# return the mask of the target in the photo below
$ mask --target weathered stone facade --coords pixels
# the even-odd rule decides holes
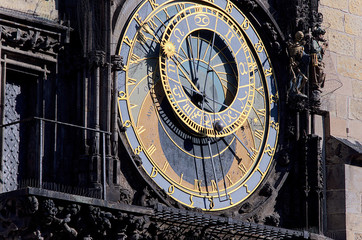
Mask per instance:
[[[331,135],[348,139],[362,141],[362,100],[361,96],[362,88],[362,43],[361,39],[362,35],[362,2],[357,0],[346,0],[340,1],[320,0],[320,10],[324,17],[324,25],[327,29],[327,35],[329,42],[329,47],[325,59],[327,76],[326,83],[326,87],[323,93],[323,101],[322,108],[330,112]]]

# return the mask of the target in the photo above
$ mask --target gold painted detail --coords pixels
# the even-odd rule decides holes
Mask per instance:
[[[174,56],[176,52],[175,46],[171,41],[167,41],[163,43],[162,43],[161,47],[162,47],[163,52],[167,58],[170,58]]]

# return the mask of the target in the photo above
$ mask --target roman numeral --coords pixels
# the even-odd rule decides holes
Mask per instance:
[[[200,191],[201,190],[201,186],[202,180],[194,179],[194,190],[199,190]]]
[[[148,147],[147,152],[150,154],[148,155],[152,155],[156,150],[156,148],[152,143],[149,148]]]
[[[273,148],[268,144],[265,150],[265,154],[266,153],[270,156],[274,155],[275,149],[276,148]]]
[[[255,130],[254,135],[254,136],[260,140],[262,139],[264,131],[260,130]]]
[[[165,172],[166,172],[169,166],[169,162],[166,161],[163,166],[162,171]]]
[[[228,180],[229,185],[232,185],[233,183],[232,179],[231,178],[230,174],[227,174],[226,177]]]
[[[145,131],[147,130],[143,127],[145,126],[139,126],[137,129],[137,134],[140,134],[144,132]]]
[[[149,2],[151,5],[152,9],[154,9],[158,7],[158,4],[156,4],[156,0],[149,0]]]
[[[139,62],[141,58],[135,54],[133,53],[131,56],[130,64],[131,62],[131,64],[136,63],[138,63]]]
[[[179,183],[181,185],[183,181],[183,175],[185,174],[181,173]]]
[[[215,180],[211,180],[211,190],[213,191],[217,191],[217,186]]]
[[[125,36],[124,41],[127,45],[132,46],[133,44],[133,40],[130,40],[128,36]]]
[[[241,171],[243,175],[247,172],[247,170],[245,166],[241,161],[238,166],[238,167]]]
[[[136,85],[137,80],[136,79],[128,78],[127,81],[128,85]]]

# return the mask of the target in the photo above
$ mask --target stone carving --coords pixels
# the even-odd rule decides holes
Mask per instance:
[[[89,53],[89,63],[90,65],[94,65],[98,67],[102,67],[105,66],[106,62],[106,53],[103,51],[93,51]]]
[[[152,196],[152,190],[148,190],[150,189],[146,186],[142,191],[143,192],[139,195],[138,204],[141,206],[145,206],[150,207],[155,206],[158,202],[158,200]]]
[[[320,94],[321,90],[324,86],[325,81],[325,77],[324,69],[325,65],[323,61],[323,57],[325,53],[326,48],[328,47],[328,43],[324,37],[326,31],[318,25],[312,31],[311,47],[310,51],[311,57],[310,85],[311,96],[311,100],[312,106],[319,108],[320,104]]]
[[[61,49],[61,45],[59,39],[54,38],[54,36],[50,36],[43,32],[32,30],[23,30],[18,28],[14,28],[6,26],[0,26],[0,39],[4,39],[7,43],[11,44],[15,44],[19,47],[27,49],[36,50],[50,51],[57,52]]]
[[[254,10],[254,8],[256,8],[258,6],[254,0],[240,0],[241,4],[243,5],[243,9],[244,11],[248,11],[250,12]]]
[[[291,79],[290,78],[289,95],[291,97],[306,98],[307,96],[302,93],[305,85],[308,79],[307,75],[309,60],[309,55],[305,53],[304,48],[305,43],[304,36],[303,32],[299,31],[295,34],[295,40],[288,43],[289,63],[289,68]]]
[[[265,29],[269,36],[271,41],[270,42],[271,47],[279,54],[280,54],[282,49],[280,43],[276,40],[278,40],[278,34],[277,32],[271,23],[267,22],[263,24],[264,29]]]
[[[274,212],[274,213],[268,216],[264,219],[264,223],[267,225],[274,226],[279,226],[280,222],[280,218],[279,214]]]
[[[123,61],[123,57],[119,55],[113,55],[111,56],[112,66],[112,70],[115,71],[119,71],[123,69],[124,67]]]
[[[261,188],[261,189],[259,193],[259,195],[267,197],[270,197],[273,193],[275,190],[273,186],[268,182]]]

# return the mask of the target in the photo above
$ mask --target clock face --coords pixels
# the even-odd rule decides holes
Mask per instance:
[[[231,1],[225,0],[201,1],[179,1],[149,0],[141,3],[131,16],[122,34],[119,50],[125,64],[124,69],[118,72],[118,93],[120,118],[125,130],[127,144],[142,161],[142,167],[152,180],[172,198],[184,205],[210,211],[224,210],[241,203],[256,190],[266,175],[272,162],[276,147],[279,128],[278,93],[275,77],[268,54],[261,39],[248,19]]]

